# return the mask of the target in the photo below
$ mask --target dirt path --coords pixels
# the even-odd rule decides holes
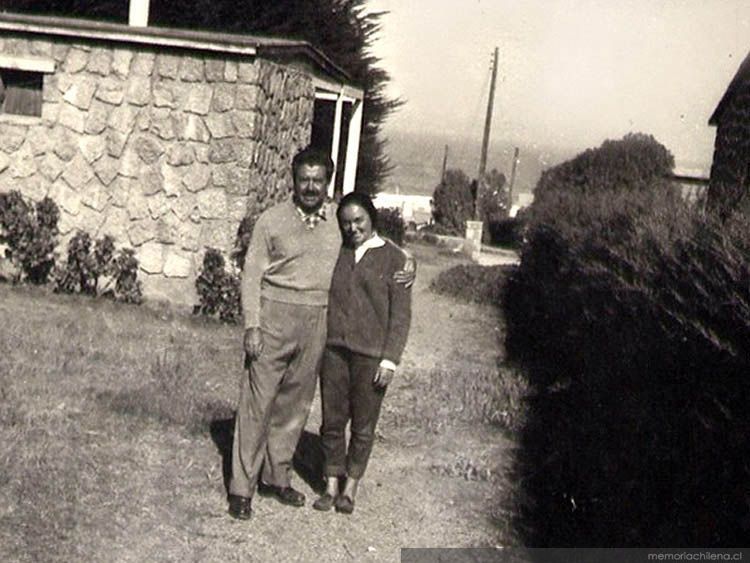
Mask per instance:
[[[333,513],[318,514],[309,505],[299,510],[283,507],[271,499],[258,498],[255,502],[256,518],[249,524],[236,524],[225,518],[223,503],[214,506],[211,517],[204,519],[202,532],[221,541],[212,542],[203,555],[208,559],[267,560],[272,557],[282,561],[400,561],[400,547],[461,547],[498,545],[504,526],[497,502],[497,483],[468,480],[457,474],[468,464],[496,469],[502,464],[502,453],[509,443],[498,433],[483,429],[446,429],[438,433],[427,433],[398,423],[399,408],[407,408],[412,383],[436,369],[449,374],[453,369],[494,370],[498,360],[498,319],[494,311],[484,307],[460,303],[435,295],[427,290],[432,277],[454,262],[450,257],[417,250],[420,265],[419,278],[414,291],[414,308],[411,334],[399,377],[389,390],[379,429],[379,436],[368,472],[362,482],[354,516],[347,517]],[[306,431],[317,435],[320,420],[320,405],[317,395]],[[316,494],[301,478],[294,481],[312,499]]]

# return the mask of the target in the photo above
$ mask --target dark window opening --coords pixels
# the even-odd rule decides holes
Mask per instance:
[[[334,118],[335,114],[335,102],[327,100],[315,99],[314,106],[313,119],[311,137],[311,145],[318,149],[326,152],[330,152],[332,146]]]
[[[0,69],[0,113],[42,117],[42,96],[43,74],[38,72],[21,71],[10,69]]]

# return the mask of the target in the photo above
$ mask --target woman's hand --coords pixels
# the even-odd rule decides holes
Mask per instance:
[[[402,249],[402,252],[406,255],[406,260],[403,269],[394,273],[393,278],[397,283],[402,284],[408,289],[413,285],[416,278],[417,262],[413,255]]]
[[[373,383],[376,388],[385,388],[389,385],[393,378],[395,374],[395,370],[391,369],[381,366],[379,366],[374,378]]]

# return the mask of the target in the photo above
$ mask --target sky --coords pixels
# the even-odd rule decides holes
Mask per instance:
[[[581,150],[635,131],[651,134],[674,154],[679,167],[708,167],[712,158],[715,129],[706,123],[750,47],[750,2],[746,0],[369,0],[368,10],[389,12],[381,18],[383,29],[372,49],[391,76],[388,93],[407,102],[387,123],[384,131],[422,131],[481,138],[488,95],[492,52],[499,47],[498,77],[491,141]]]

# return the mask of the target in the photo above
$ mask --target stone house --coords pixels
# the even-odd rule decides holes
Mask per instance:
[[[717,128],[714,147],[714,152],[708,192],[708,207],[719,211],[722,216],[726,216],[739,207],[747,208],[750,201],[747,195],[750,188],[750,53],[741,64],[709,120],[709,124]]]
[[[338,172],[330,190],[352,191],[357,167],[363,92],[321,52],[302,41],[121,25],[70,19],[0,14],[0,191],[18,190],[34,201],[48,195],[60,206],[62,245],[80,228],[95,237],[110,234],[118,245],[136,249],[146,296],[191,305],[195,303],[194,281],[207,246],[230,252],[240,220],[246,215],[255,215],[290,192],[291,180],[290,161],[295,152],[312,141],[331,150]]]

